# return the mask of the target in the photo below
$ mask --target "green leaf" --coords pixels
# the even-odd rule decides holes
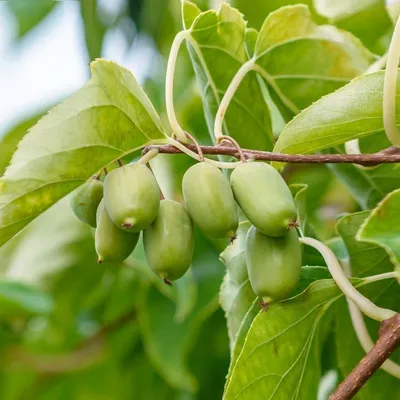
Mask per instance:
[[[0,162],[0,177],[5,173],[6,168],[11,160],[12,156],[16,150],[19,142],[23,137],[29,128],[30,128],[42,117],[43,113],[41,113],[27,119],[15,126],[9,131],[2,136],[0,138],[1,155]]]
[[[261,0],[254,0],[250,2],[246,0],[235,0],[234,5],[244,14],[246,19],[249,21],[249,25],[257,29],[260,29],[266,17],[272,12],[280,8],[288,5],[292,5],[300,3],[305,4],[311,9],[314,19],[319,22],[323,20],[315,11],[313,3],[313,0],[267,0],[269,1]]]
[[[337,229],[344,241],[349,255],[351,268],[353,276],[363,277],[393,271],[393,266],[388,255],[381,247],[373,243],[357,240],[357,233],[362,225],[369,219],[370,212],[366,211],[348,215],[342,218],[337,225]],[[338,308],[335,317],[336,323],[335,332],[336,350],[339,367],[344,376],[348,375],[365,354],[359,343],[352,326],[346,303],[343,301]],[[363,388],[357,398],[361,400],[383,400],[389,398],[396,398],[400,396],[400,383],[397,379],[379,369]],[[379,306],[399,311],[400,295],[396,281],[392,279],[371,284],[361,289],[364,294]],[[372,338],[376,340],[380,324],[365,317],[368,330]],[[396,361],[400,362],[400,354],[395,354],[391,357]],[[350,347],[352,351],[348,351]]]
[[[91,256],[96,265],[96,255],[94,251],[94,242],[90,227],[79,221],[72,212],[68,205],[67,199],[63,199],[41,215],[22,232],[0,248],[1,272],[14,279],[35,284],[40,284],[50,276],[78,263],[85,257]],[[87,249],[93,248],[91,252]]]
[[[342,29],[349,31],[362,40],[363,43],[373,51],[378,49],[377,43],[392,27],[392,22],[389,16],[387,8],[384,0],[357,0],[355,3],[347,0],[315,0],[314,5],[318,13],[329,20],[330,23],[335,25]],[[369,28],[374,25],[374,29]]]
[[[245,237],[251,225],[247,221],[241,223],[239,226],[236,239],[227,247],[221,255],[222,260],[226,266],[226,273],[220,291],[219,299],[221,306],[224,311],[227,322],[231,353],[232,353],[234,348],[236,339],[238,332],[247,313],[257,297],[253,291],[248,277],[245,252]]]
[[[35,287],[26,285],[26,284],[14,281],[0,281],[0,319],[14,319],[31,315],[45,315],[50,313],[53,307],[53,304],[51,296]]]
[[[400,272],[400,239],[397,227],[400,222],[400,188],[387,195],[370,214],[363,224],[357,236],[358,239],[364,241],[380,246],[388,252],[392,262]]]
[[[219,13],[213,10],[200,13],[198,8],[192,3],[184,0],[182,10],[184,27],[189,30],[190,36],[188,47],[202,95],[205,114],[210,134],[214,137],[214,120],[220,102],[231,81],[238,70],[249,58],[246,47],[246,25],[239,11],[231,7],[226,3],[222,3]],[[224,133],[231,136],[237,140],[242,147],[255,149],[267,150],[272,148],[272,131],[269,111],[266,103],[257,77],[254,72],[250,72],[243,80],[226,113],[224,123]]]
[[[105,33],[107,28],[101,20],[98,14],[98,4],[97,0],[82,0],[80,3],[81,12],[81,16],[83,21],[85,38],[86,46],[90,62],[97,58],[101,57],[101,51]]]
[[[329,164],[328,167],[347,188],[362,209],[367,209],[374,208],[379,201],[383,199],[385,195],[398,188],[398,183],[400,176],[400,170],[396,164],[384,164],[372,169],[362,169],[352,164]],[[340,153],[344,151],[339,147],[322,151],[325,153]]]
[[[312,284],[306,291],[292,299],[271,304],[266,312],[260,312],[254,320],[249,331],[243,348],[234,368],[233,372],[225,393],[224,399],[252,399],[260,397],[290,399],[290,398],[305,399],[316,398],[318,385],[316,383],[320,374],[320,366],[319,353],[321,345],[318,328],[322,318],[329,308],[342,295],[332,280],[322,280]]]
[[[77,187],[102,168],[127,154],[134,152],[147,144],[162,141],[164,137],[161,124],[155,110],[131,73],[114,63],[103,60],[97,60],[91,64],[92,77],[87,84],[70,98],[53,109],[33,127],[21,142],[3,178],[0,179],[0,245],[6,242],[30,222],[53,204]]]
[[[57,2],[52,0],[27,1],[25,0],[8,0],[7,4],[10,10],[13,14],[16,20],[18,29],[18,38],[21,38],[32,30],[36,26],[41,23],[44,18],[50,13],[57,4]]]
[[[176,321],[176,307],[175,303],[163,295],[152,284],[144,294],[143,302],[139,310],[139,323],[146,352],[152,364],[169,385],[174,388],[194,392],[197,387],[197,382],[188,367],[188,355],[196,341],[199,329],[204,320],[210,316],[218,307],[218,289],[221,283],[224,271],[223,265],[218,261],[218,251],[196,230],[196,240],[195,251],[191,267],[194,278],[197,284],[197,302],[190,315],[183,320]]]
[[[362,138],[372,134],[384,132],[382,111],[384,70],[375,73],[362,75],[335,92],[322,98],[303,111],[287,124],[275,146],[274,151],[288,153],[307,153],[331,147],[353,139]],[[396,113],[400,114],[400,105]],[[400,91],[400,82],[397,90]]]
[[[254,61],[260,67],[259,71],[268,84],[271,91],[271,96],[287,119],[296,114],[323,96],[334,91],[347,83],[353,78],[365,71],[373,59],[372,54],[354,37],[331,26],[318,26],[313,21],[309,9],[304,4],[284,7],[270,14],[266,19],[259,33],[254,54]]]

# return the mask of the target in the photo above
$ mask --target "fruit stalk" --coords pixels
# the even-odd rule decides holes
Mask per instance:
[[[304,237],[299,239],[302,243],[313,247],[320,252],[324,259],[333,278],[340,289],[345,295],[345,296],[356,304],[364,314],[371,318],[381,322],[394,316],[395,312],[391,310],[382,308],[377,306],[355,289],[346,276],[340,264],[332,250],[324,244],[314,238]]]
[[[186,136],[183,130],[177,120],[175,112],[174,103],[173,92],[175,69],[178,55],[180,47],[184,40],[186,40],[188,36],[188,32],[185,30],[180,32],[176,35],[172,44],[168,60],[166,74],[166,84],[165,88],[166,102],[166,106],[168,119],[173,132],[179,140],[186,141]]]

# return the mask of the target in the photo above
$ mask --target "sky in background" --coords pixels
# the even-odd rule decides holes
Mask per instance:
[[[15,22],[8,9],[5,1],[0,1],[0,136],[5,133],[14,125],[27,117],[46,109],[68,96],[81,87],[89,77],[89,70],[80,14],[79,2],[74,0],[67,0],[61,2],[45,20],[18,43],[14,41],[16,30]],[[113,31],[106,36],[102,57],[118,62],[133,71],[138,80],[142,82],[154,54],[151,45],[144,39],[137,41],[130,50],[121,32]],[[117,10],[124,0],[103,0],[99,2],[110,12]]]

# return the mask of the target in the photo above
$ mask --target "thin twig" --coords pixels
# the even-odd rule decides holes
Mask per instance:
[[[286,154],[255,150],[242,149],[244,155],[247,159],[251,159],[269,161],[275,161],[289,163],[315,163],[319,164],[332,163],[350,163],[368,166],[390,163],[400,163],[400,148],[394,147],[390,147],[377,153],[365,154]],[[202,154],[213,155],[229,155],[239,159],[240,155],[235,147],[219,145],[217,146],[201,146]],[[179,154],[184,152],[172,145],[151,145],[143,149],[143,155],[152,149],[157,148],[161,154]],[[189,149],[196,152],[196,146],[189,144],[183,144]]]
[[[339,386],[333,394],[329,398],[329,400],[347,400],[353,398],[363,386],[378,369],[389,357],[396,349],[400,344],[400,314],[396,314],[391,318],[382,322],[379,334],[379,338],[374,346]]]

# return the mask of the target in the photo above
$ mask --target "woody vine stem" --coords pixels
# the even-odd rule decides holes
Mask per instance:
[[[174,107],[173,91],[175,67],[180,47],[185,40],[192,45],[194,51],[198,52],[196,44],[191,40],[190,30],[184,30],[177,34],[173,42],[168,60],[166,78],[166,106],[168,118],[172,131],[172,136],[167,138],[167,144],[151,145],[143,149],[143,160],[148,161],[159,153],[175,154],[184,153],[197,160],[210,163],[220,168],[234,168],[242,162],[258,160],[291,163],[352,163],[365,168],[385,163],[400,163],[400,140],[400,133],[397,127],[396,116],[396,88],[398,65],[400,58],[400,17],[398,18],[387,56],[383,95],[383,121],[386,134],[393,146],[378,153],[368,154],[360,153],[357,142],[349,142],[345,151],[351,154],[286,154],[246,149],[241,149],[233,139],[229,145],[224,144],[223,125],[225,114],[238,88],[248,72],[255,71],[267,79],[253,58],[246,62],[239,69],[228,87],[219,105],[214,124],[214,135],[217,146],[199,146],[192,136],[184,131],[177,119]],[[368,353],[348,377],[344,380],[330,399],[335,400],[352,398],[376,370],[381,367],[394,376],[398,376],[400,367],[387,359],[400,343],[400,315],[391,310],[380,308],[360,293],[350,282],[346,274],[333,252],[325,245],[316,239],[301,237],[301,242],[318,250],[324,258],[333,278],[348,300],[352,321],[361,345]],[[374,346],[362,320],[361,311],[369,317],[382,323],[380,337]],[[220,155],[231,156],[241,160],[237,162],[222,162],[204,157],[204,155]],[[378,66],[374,66],[367,71],[368,74],[381,65],[383,58]],[[389,273],[379,279],[394,277],[394,273]],[[195,144],[188,144],[188,137]],[[377,279],[372,277],[366,279]]]

